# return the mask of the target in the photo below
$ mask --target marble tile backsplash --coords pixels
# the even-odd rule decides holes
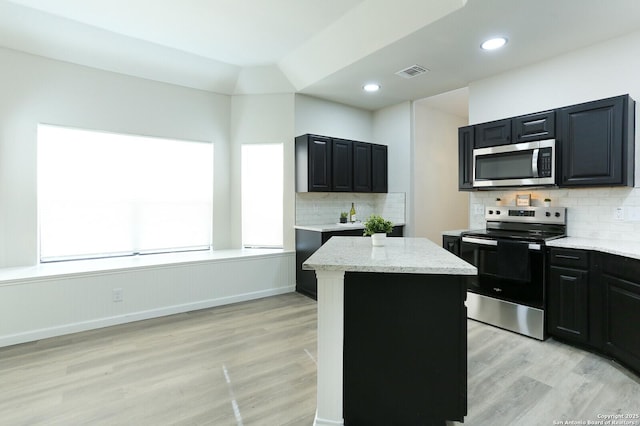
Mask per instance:
[[[579,189],[523,190],[515,191],[481,191],[470,193],[470,229],[484,228],[485,224],[484,215],[484,206],[495,206],[497,197],[501,198],[502,205],[515,206],[515,199],[517,194],[531,194],[532,205],[541,206],[544,198],[550,198],[552,207],[567,207],[567,236],[587,238],[628,241],[640,241],[640,188],[583,188]],[[616,217],[616,210],[621,207],[622,218]]]
[[[355,205],[357,220],[364,221],[372,214],[377,214],[394,223],[405,223],[405,193],[386,193],[382,194],[356,193],[324,193],[310,192],[306,193],[296,193],[296,225],[312,225],[337,223],[341,212],[350,212],[351,202]]]

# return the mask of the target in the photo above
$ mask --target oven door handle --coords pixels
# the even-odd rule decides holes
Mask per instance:
[[[484,239],[480,238],[468,237],[462,237],[462,242],[464,242],[482,245],[493,246],[497,246],[498,242],[497,240]]]
[[[488,246],[498,246],[498,241],[496,240],[479,238],[469,237],[462,237],[462,242]],[[529,250],[541,251],[541,244],[535,243],[529,243],[528,246]]]

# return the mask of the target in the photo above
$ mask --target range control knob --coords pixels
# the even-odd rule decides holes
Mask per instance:
[[[551,213],[549,212],[547,212],[545,213],[546,217],[550,217],[551,215]]]
[[[496,210],[496,214],[499,215],[501,214],[500,210]]]
[[[489,210],[488,213],[489,215],[493,214],[493,210]]]
[[[555,217],[560,217],[561,216],[560,212],[556,212],[555,215]]]

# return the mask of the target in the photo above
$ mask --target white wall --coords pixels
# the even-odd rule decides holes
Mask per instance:
[[[228,259],[219,259],[221,249],[230,248],[239,236],[240,215],[236,212],[238,182],[231,179],[239,169],[238,144],[248,141],[279,140],[293,144],[293,96],[243,97],[234,102],[233,119],[231,97],[89,68],[0,48],[0,223],[0,346],[98,327],[292,291],[295,285],[295,256],[292,252],[238,259],[231,252]],[[38,257],[37,246],[36,159],[38,122],[107,131],[214,142],[214,192],[213,243],[217,258],[140,268],[121,267],[117,270],[59,274],[42,278],[42,267],[36,266]],[[124,302],[114,303],[110,294],[115,287],[123,290]],[[39,276],[15,280],[8,277],[17,271]],[[293,179],[293,151],[291,147],[286,173]],[[291,206],[285,219],[293,223],[294,212]],[[230,129],[233,120],[234,146],[230,142]],[[293,204],[292,182],[287,203]],[[133,265],[140,259],[129,260]]]
[[[637,73],[640,68],[640,31],[617,38],[543,62],[472,83],[469,87],[469,120],[472,124],[534,112],[628,93],[635,101],[640,101],[640,80]],[[640,188],[597,188],[596,189],[554,190],[550,194],[556,205],[568,207],[568,235],[610,239],[638,240],[640,236],[640,222],[613,220],[613,214],[616,206],[640,206]],[[496,194],[471,193],[471,205],[493,203]],[[640,184],[638,170],[640,166],[640,131],[636,130],[636,185]],[[469,217],[472,228],[483,221],[473,213],[473,206]],[[509,199],[514,198],[517,191],[503,193]],[[542,192],[534,195],[545,197]]]
[[[202,91],[174,86],[70,64],[0,48],[0,190],[0,267],[32,265],[37,262],[36,150],[37,124],[44,123],[117,132],[204,141],[213,141],[215,153],[215,178],[214,245],[220,249],[230,244],[230,235],[226,224],[228,220],[228,145],[230,98]]]
[[[295,136],[303,135],[308,133],[355,140],[366,142],[373,142],[372,124],[373,114],[372,112],[300,94],[295,94]]]
[[[283,235],[284,248],[289,249],[295,249],[295,235],[293,226],[295,225],[295,212],[294,121],[294,94],[277,94],[275,95],[252,95],[234,96],[232,100],[231,117],[231,129],[232,153],[230,162],[232,171],[230,210],[231,208],[232,245],[239,248],[242,244],[241,237],[241,184],[240,180],[241,168],[241,145],[255,143],[283,143],[284,160]]]
[[[467,193],[458,191],[458,128],[467,125],[467,118],[454,115],[427,106],[424,101],[415,101],[414,107],[414,210],[415,236],[428,238],[441,245],[443,231],[466,228],[469,216],[469,197]]]

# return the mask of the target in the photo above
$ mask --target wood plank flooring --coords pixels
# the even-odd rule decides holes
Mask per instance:
[[[264,299],[70,335],[0,349],[0,426],[29,425],[220,425],[239,426],[312,425],[316,402],[316,301],[294,293]],[[469,320],[469,388],[469,412],[464,425],[551,425],[560,420],[598,420],[598,414],[640,414],[640,377],[601,357],[551,340],[541,342]]]

